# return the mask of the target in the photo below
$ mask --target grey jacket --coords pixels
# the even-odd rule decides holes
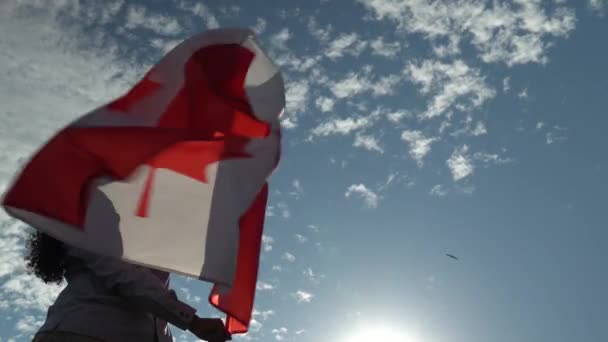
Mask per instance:
[[[67,266],[66,276],[67,285],[49,309],[46,320],[39,332],[63,331],[81,334],[109,342],[155,341],[162,342],[173,340],[166,321],[185,330],[193,319],[196,309],[178,300],[176,294],[168,289],[169,274],[130,264],[113,258],[96,255],[77,248],[68,247],[66,262]]]

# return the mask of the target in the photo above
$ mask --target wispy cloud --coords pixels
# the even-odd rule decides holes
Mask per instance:
[[[507,93],[511,88],[510,81],[510,77],[505,77],[503,80],[503,92]]]
[[[360,73],[350,72],[343,78],[330,84],[330,89],[334,96],[340,99],[353,97],[353,96],[365,93],[370,93],[375,96],[380,96],[394,94],[396,90],[396,85],[400,82],[401,78],[396,75],[388,75],[377,77],[372,76],[367,73]]]
[[[388,120],[394,123],[398,123],[402,121],[404,118],[408,118],[412,117],[412,115],[409,111],[405,110],[399,110],[397,111],[388,112],[387,111],[386,116]]]
[[[347,34],[343,34],[339,36],[329,43],[329,45],[326,50],[325,54],[328,58],[332,60],[336,60],[342,57],[346,54],[349,54],[353,56],[359,56],[367,46],[367,42],[364,41],[359,38],[358,34],[354,33],[349,33]]]
[[[369,127],[373,122],[373,118],[368,116],[364,117],[358,117],[336,118],[330,119],[320,124],[311,130],[311,135],[316,136],[346,135],[363,128]]]
[[[319,231],[319,230],[318,226],[314,225],[310,224],[312,225],[308,225],[308,228],[312,231],[316,233],[320,232]]]
[[[452,174],[454,181],[459,181],[467,177],[473,173],[474,167],[472,163],[471,158],[468,154],[469,149],[467,145],[463,145],[462,147],[456,148],[452,154],[446,162]]]
[[[528,87],[524,88],[519,92],[517,96],[521,99],[528,99],[529,96],[528,91]]]
[[[315,17],[310,17],[307,23],[307,28],[309,33],[314,37],[321,43],[325,43],[329,41],[332,31],[332,27],[329,23],[325,27],[321,27]]]
[[[304,190],[300,180],[298,179],[294,179],[292,182],[292,190],[288,193],[292,196],[297,199],[298,199],[304,194]]]
[[[256,290],[259,291],[268,291],[276,289],[276,286],[272,284],[261,281],[258,281],[256,285]]]
[[[414,159],[420,168],[424,163],[424,157],[430,152],[431,148],[431,144],[437,140],[437,138],[431,137],[426,137],[421,131],[411,130],[407,130],[402,132],[401,139],[405,141],[409,144],[409,153],[412,159]]]
[[[274,336],[277,341],[281,341],[285,339],[286,338],[288,333],[288,329],[285,327],[280,327],[282,328],[274,329],[271,332]]]
[[[259,311],[256,309],[254,309],[252,313],[252,316],[255,317],[259,317],[261,316],[264,321],[268,320],[271,316],[274,316],[276,312],[273,310],[269,310]]]
[[[606,0],[587,0],[588,4],[588,5],[591,9],[592,10],[602,16],[605,14],[605,8],[607,7],[607,3],[608,3]]]
[[[384,153],[384,150],[380,145],[379,141],[372,135],[368,135],[358,134],[355,138],[353,145],[355,147],[359,147],[369,151],[374,151],[378,152],[382,154]]]
[[[320,96],[315,100],[315,104],[320,111],[325,112],[329,112],[333,110],[335,104],[335,100],[331,98],[322,96]]]
[[[550,145],[555,143],[562,142],[567,140],[567,137],[565,133],[567,130],[567,128],[561,127],[556,125],[549,129],[546,133],[545,138],[546,144]]]
[[[295,298],[298,303],[310,303],[314,297],[314,294],[301,290],[297,290],[292,296]]]
[[[513,162],[513,159],[506,157],[502,157],[497,154],[494,154],[482,152],[477,152],[473,154],[473,159],[477,160],[487,165],[491,164],[494,165],[499,165],[511,163]]]
[[[448,193],[448,192],[444,185],[440,184],[436,184],[438,185],[433,186],[429,192],[430,195],[432,196],[441,197],[445,197]]]
[[[271,251],[273,248],[273,244],[275,241],[276,240],[272,237],[267,235],[263,235],[262,238],[263,250],[267,252]]]
[[[300,243],[306,243],[308,240],[309,239],[304,236],[300,234],[295,234],[294,236],[296,240]]]
[[[264,32],[267,26],[267,22],[265,19],[261,18],[257,18],[256,21],[256,23],[252,28],[256,34],[260,35],[261,34]]]
[[[395,58],[402,49],[402,44],[398,42],[386,42],[382,36],[380,36],[370,42],[370,46],[374,55],[380,56],[388,58]]]
[[[397,24],[398,28],[405,33],[418,33],[424,38],[435,43],[440,39],[447,39],[449,47],[451,37],[457,37],[458,41],[467,41],[476,49],[480,58],[487,63],[501,62],[510,66],[518,64],[535,63],[544,63],[548,60],[546,53],[551,44],[547,40],[553,37],[565,37],[575,28],[575,16],[574,11],[564,6],[559,6],[551,12],[546,11],[540,1],[519,1],[514,4],[501,2],[490,3],[473,0],[464,0],[456,2],[425,1],[365,0],[357,0],[372,12],[377,20],[387,19]],[[453,51],[458,46],[452,46]]]
[[[220,24],[216,16],[211,12],[207,6],[200,2],[186,1],[178,1],[178,7],[182,10],[190,13],[196,17],[201,18],[205,22],[205,26],[209,29],[218,28]]]
[[[36,332],[36,330],[40,328],[44,322],[43,320],[31,315],[27,315],[19,319],[15,326],[16,330],[22,333],[29,334]]]
[[[325,276],[316,274],[312,269],[312,268],[309,267],[302,271],[302,275],[311,283],[315,285],[319,285],[321,281],[321,279],[325,278]]]
[[[271,36],[270,41],[273,47],[280,50],[287,50],[287,42],[291,39],[293,35],[292,34],[288,28],[284,28],[282,29]]]
[[[134,29],[141,28],[153,31],[154,33],[162,35],[169,35],[173,36],[181,33],[183,29],[177,20],[173,17],[163,15],[159,13],[150,13],[145,7],[141,6],[132,5],[128,7],[125,25],[126,29]]]
[[[310,85],[306,79],[301,79],[293,82],[287,82],[286,87],[286,103],[285,114],[281,117],[283,127],[290,129],[295,128],[298,123],[298,115],[306,110],[308,105]]]
[[[295,262],[296,258],[294,255],[288,252],[285,252],[282,257],[282,259],[288,262],[293,263]]]
[[[363,184],[354,184],[349,187],[345,193],[345,197],[348,198],[352,196],[356,196],[363,199],[365,204],[369,208],[377,208],[379,200],[379,195],[375,193],[375,192],[368,188]]]
[[[291,218],[291,212],[286,202],[278,202],[276,206],[280,210],[281,216],[282,218],[287,219]]]
[[[480,107],[487,101],[495,96],[495,91],[485,82],[485,78],[481,76],[479,69],[469,67],[463,60],[457,60],[451,63],[430,60],[426,60],[418,64],[410,62],[405,69],[405,73],[411,82],[419,85],[421,93],[432,97],[425,111],[420,114],[420,117],[427,119],[433,118],[442,114],[451,109],[457,109],[461,111],[465,111]]]

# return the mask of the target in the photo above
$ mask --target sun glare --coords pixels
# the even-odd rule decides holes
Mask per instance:
[[[424,342],[412,335],[398,329],[389,327],[370,327],[368,328],[362,329],[356,332],[346,339],[344,342],[370,342],[374,341],[383,342]]]

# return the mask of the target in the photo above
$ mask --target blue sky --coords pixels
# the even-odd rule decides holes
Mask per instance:
[[[281,67],[287,82],[287,109],[284,118],[284,152],[280,166],[271,179],[272,194],[268,210],[254,320],[250,334],[239,338],[257,341],[322,341],[355,342],[371,339],[404,342],[608,341],[605,325],[608,302],[607,248],[608,155],[605,151],[608,96],[607,2],[603,0],[432,1],[418,0],[204,1],[4,1],[0,4],[0,190],[4,190],[18,166],[55,131],[83,113],[122,94],[171,47],[196,32],[220,26],[248,26],[258,32],[260,41]],[[1,213],[0,221],[0,341],[27,341],[44,319],[45,309],[61,288],[44,286],[25,272],[21,258],[25,227]],[[172,281],[180,296],[208,316],[216,313],[205,304],[209,286],[175,276]],[[194,341],[193,337],[173,329],[178,341]],[[459,255],[459,262],[447,258],[444,253]]]

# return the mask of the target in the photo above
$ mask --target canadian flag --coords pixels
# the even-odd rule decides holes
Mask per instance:
[[[267,179],[278,164],[280,153],[280,117],[285,104],[283,79],[278,69],[256,42],[253,32],[245,29],[215,29],[189,38],[167,54],[125,95],[82,116],[52,137],[27,163],[5,195],[2,204],[9,214],[54,237],[75,246],[153,268],[198,278],[215,284],[209,299],[212,304],[228,314],[227,326],[232,333],[246,332],[251,318],[268,190]]]

